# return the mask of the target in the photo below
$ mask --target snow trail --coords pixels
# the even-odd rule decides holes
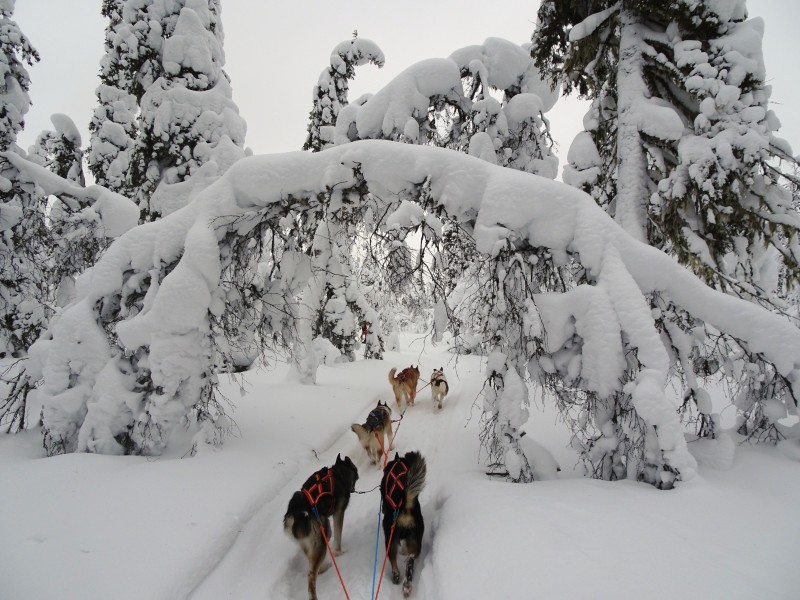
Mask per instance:
[[[343,533],[343,553],[336,560],[351,598],[369,598],[372,590],[376,532],[380,499],[379,485],[383,467],[371,464],[348,424],[362,421],[379,400],[385,400],[392,409],[396,435],[390,457],[413,450],[419,450],[426,459],[428,470],[426,486],[420,498],[425,524],[422,556],[417,560],[412,597],[421,600],[439,598],[433,560],[439,512],[447,502],[447,473],[468,463],[478,466],[475,452],[466,461],[462,451],[464,439],[473,447],[476,443],[475,432],[465,430],[472,402],[479,390],[479,377],[470,377],[466,385],[459,380],[459,374],[474,376],[472,365],[460,366],[458,370],[445,366],[451,388],[440,411],[434,408],[429,387],[419,390],[415,406],[408,408],[401,418],[386,375],[391,367],[422,362],[420,388],[426,384],[435,362],[437,367],[448,363],[449,355],[434,358],[408,353],[389,353],[386,361],[361,361],[339,368],[321,370],[320,383],[323,387],[338,387],[355,377],[369,381],[368,385],[336,398],[342,405],[335,422],[331,422],[328,433],[310,454],[297,461],[297,473],[267,495],[262,505],[241,527],[212,570],[189,596],[193,600],[228,598],[306,598],[307,561],[300,550],[283,532],[282,519],[290,497],[313,471],[334,462],[337,454],[350,456],[360,471],[358,483],[347,510]],[[328,568],[318,577],[317,590],[320,598],[344,597],[341,585],[328,557],[325,563]],[[390,567],[387,561],[379,596],[385,600],[402,599],[402,588],[391,583]],[[385,540],[381,529],[377,560],[379,573],[385,552]],[[406,557],[401,555],[399,559],[402,568]],[[377,389],[373,382],[383,382]]]

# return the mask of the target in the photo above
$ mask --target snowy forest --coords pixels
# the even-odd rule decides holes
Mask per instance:
[[[97,5],[107,23],[88,141],[67,114],[58,114],[27,150],[17,145],[30,105],[28,68],[41,58],[14,18],[15,0],[0,0],[0,223],[3,278],[0,282],[0,423],[7,439],[28,436],[46,462],[80,453],[136,457],[185,457],[226,451],[227,443],[245,436],[246,417],[230,390],[245,392],[265,372],[284,364],[292,395],[330,382],[325,373],[374,365],[384,398],[392,398],[384,377],[411,333],[441,358],[446,371],[476,365],[475,393],[463,402],[469,412],[471,453],[459,457],[493,482],[536,483],[543,480],[543,452],[528,436],[540,400],[552,416],[542,428],[559,428],[585,479],[644,483],[647,490],[679,490],[694,480],[704,459],[730,466],[739,445],[784,449],[771,459],[800,458],[800,170],[774,110],[762,50],[764,21],[748,17],[745,0],[541,2],[527,42],[491,38],[403,67],[383,88],[352,98],[349,89],[360,68],[385,67],[381,44],[354,33],[320,58],[320,78],[310,82],[305,144],[281,154],[255,155],[246,145],[246,119],[235,103],[236,82],[225,71],[223,0],[103,0]],[[548,115],[566,95],[587,100],[582,129],[563,156],[557,155]]]

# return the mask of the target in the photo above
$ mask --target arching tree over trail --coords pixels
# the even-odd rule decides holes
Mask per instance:
[[[424,185],[436,207],[468,229],[496,276],[497,290],[492,329],[485,334],[495,338],[497,378],[503,377],[503,366],[523,363],[532,377],[583,393],[573,404],[609,443],[625,431],[636,436],[627,446],[603,444],[606,449],[625,449],[625,456],[586,454],[587,460],[605,461],[655,485],[670,487],[677,478],[690,478],[696,467],[687,449],[676,409],[664,392],[672,358],[657,329],[650,298],[657,297],[742,340],[774,362],[784,376],[793,379],[800,368],[791,357],[800,355],[800,334],[763,308],[711,290],[665,255],[630,238],[585,194],[558,182],[498,167],[453,151],[366,140],[315,154],[300,153],[242,159],[183,209],[158,222],[135,228],[114,243],[96,266],[81,276],[79,298],[56,322],[44,353],[45,436],[51,452],[85,451],[158,453],[174,427],[210,404],[215,386],[211,371],[216,349],[210,324],[231,308],[218,300],[225,294],[220,276],[231,259],[229,236],[247,240],[251,232],[279,231],[288,213],[308,210],[322,194],[343,203],[376,202],[382,228],[388,221],[406,226],[426,217],[417,199]],[[583,282],[561,293],[537,293],[532,284],[547,273],[549,263],[533,257],[556,256],[584,270]],[[521,455],[518,442],[524,411],[506,411],[499,416],[504,459]],[[152,366],[149,382],[136,382],[137,373],[115,367],[123,355],[148,356]],[[146,298],[137,298],[134,286],[159,263],[167,271],[157,288],[151,287]],[[278,285],[297,275],[298,261],[281,261],[271,277]],[[630,400],[625,416],[603,413],[608,400],[621,393]],[[523,460],[516,463],[518,480],[531,479]],[[518,390],[515,380],[504,378],[503,389]],[[181,291],[189,285],[194,292],[189,299]]]

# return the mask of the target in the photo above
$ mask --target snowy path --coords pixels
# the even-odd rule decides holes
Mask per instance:
[[[194,458],[181,459],[185,449],[154,459],[77,454],[44,459],[38,432],[0,437],[0,484],[3,488],[3,509],[0,513],[0,597],[4,600],[114,598],[118,600],[305,600],[306,562],[298,547],[283,534],[282,519],[289,499],[311,472],[332,463],[338,452],[352,456],[359,468],[358,490],[369,490],[379,483],[382,470],[370,465],[349,425],[363,420],[379,398],[395,404],[386,375],[390,368],[420,363],[423,378],[443,364],[452,388],[441,413],[434,411],[427,388],[402,420],[395,442],[396,451],[420,450],[427,459],[427,485],[420,498],[426,526],[421,560],[417,564],[413,600],[461,600],[465,598],[636,600],[752,600],[795,600],[800,583],[794,546],[800,535],[800,519],[796,507],[800,491],[800,447],[739,446],[728,471],[701,464],[700,476],[667,493],[630,481],[609,483],[582,478],[574,468],[576,457],[568,446],[569,434],[551,407],[542,408],[535,397],[522,445],[535,457],[540,446],[553,453],[563,470],[556,479],[517,486],[486,477],[478,453],[479,406],[474,406],[483,382],[481,360],[464,356],[454,365],[444,347],[425,346],[408,335],[403,352],[390,352],[384,361],[365,361],[320,368],[318,386],[304,386],[287,380],[283,369],[250,373],[239,398],[239,384],[226,383],[223,391],[238,405],[234,415],[242,431],[219,449],[204,446]],[[379,494],[375,491],[353,496],[345,518],[343,555],[337,559],[352,600],[366,600],[371,592]],[[317,580],[320,600],[344,598],[333,568]],[[380,600],[400,600],[402,593],[384,573]],[[384,557],[381,531],[379,561]]]
[[[333,463],[337,453],[350,456],[359,468],[358,492],[371,490],[380,483],[382,469],[370,464],[348,424],[361,422],[379,398],[389,402],[396,420],[399,415],[384,373],[384,389],[377,394],[365,392],[348,400],[348,407],[357,406],[353,417],[344,421],[316,452],[319,460],[311,459],[299,464],[297,474],[283,486],[271,492],[261,508],[243,525],[236,540],[216,567],[191,595],[192,600],[210,600],[222,598],[273,598],[302,599],[306,597],[306,561],[299,549],[282,532],[282,518],[290,496],[315,469]],[[448,446],[461,435],[476,443],[474,432],[466,432],[465,427],[480,381],[473,376],[465,385],[457,381],[453,371],[450,392],[441,411],[436,411],[431,403],[429,388],[420,391],[416,405],[408,409],[399,424],[395,424],[396,436],[392,453],[419,450],[426,458],[428,466],[427,486],[421,497],[426,527],[422,559],[417,562],[414,597],[421,600],[439,598],[436,574],[432,558],[435,554],[437,516],[447,497],[447,474],[463,462],[463,457],[449,457]],[[378,529],[379,490],[353,495],[346,514],[343,538],[344,554],[336,559],[351,598],[369,598],[372,589],[376,534]],[[335,569],[331,567],[318,579],[318,593],[321,598],[344,597]],[[387,566],[379,596],[384,599],[403,598],[400,588],[391,583]],[[384,539],[380,531],[378,571],[384,558]],[[473,374],[463,368],[458,371],[464,376]],[[379,371],[390,369],[388,360]],[[473,467],[479,468],[473,453]]]

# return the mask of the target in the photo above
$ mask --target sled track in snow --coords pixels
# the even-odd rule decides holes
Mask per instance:
[[[371,464],[348,424],[344,431],[332,433],[312,455],[296,459],[296,473],[260,499],[260,503],[247,519],[243,519],[238,532],[213,566],[188,597],[194,600],[281,598],[303,600],[307,597],[307,562],[300,549],[283,534],[282,519],[288,500],[310,474],[324,465],[332,465],[338,453],[350,456],[360,470],[356,491],[365,492],[380,484],[383,468]],[[397,435],[389,457],[416,449],[425,456],[428,467],[427,485],[420,498],[425,524],[422,555],[416,564],[412,598],[419,600],[431,600],[440,597],[433,558],[435,553],[440,514],[447,501],[447,465],[440,465],[437,457],[449,438],[464,427],[462,399],[471,395],[462,393],[456,381],[441,410],[433,408],[428,389],[421,392],[414,407],[409,408],[400,422],[393,424]],[[351,598],[369,598],[373,587],[376,535],[379,535],[377,565],[379,572],[385,553],[385,540],[378,521],[380,494],[377,490],[352,496],[345,518],[343,537],[343,554],[337,557],[337,563]],[[344,595],[335,570],[329,567],[317,580],[319,598],[338,598]],[[392,584],[388,560],[380,591],[381,600],[399,600],[403,598],[401,586]],[[361,422],[378,401],[377,395],[362,403],[350,422]],[[394,420],[398,418],[396,405],[391,395],[388,404],[392,407]],[[398,563],[402,571],[406,557],[401,555]],[[234,589],[230,589],[230,581],[238,582]]]

